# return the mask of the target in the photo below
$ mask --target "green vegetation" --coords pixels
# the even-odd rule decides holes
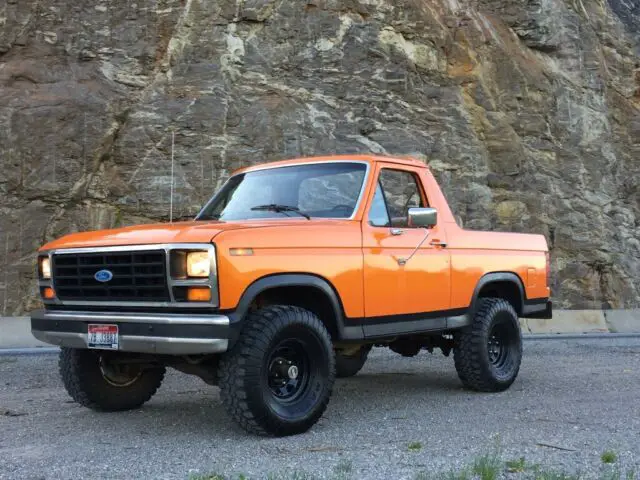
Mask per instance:
[[[492,453],[477,457],[467,466],[445,472],[419,472],[414,476],[415,480],[492,480],[512,478],[520,480],[583,480],[583,476],[578,472],[564,472],[527,463],[525,456],[515,460],[502,461],[499,449],[495,449]],[[605,452],[601,459],[604,464],[602,469],[597,475],[597,480],[640,480],[636,474],[635,470],[624,471],[619,465],[611,465],[612,462],[616,462],[618,458],[614,452]],[[610,461],[605,462],[605,457]],[[508,474],[518,474],[513,476]]]
[[[460,471],[458,471],[452,470],[446,473],[444,477],[447,480],[470,480],[471,478],[471,474],[469,470],[468,469],[464,469]]]
[[[533,478],[536,480],[581,480],[579,475],[568,474],[563,472],[559,472],[551,470],[536,470]]]
[[[304,472],[292,472],[288,474],[269,475],[267,480],[317,480],[312,475]]]
[[[202,475],[192,475],[188,477],[188,480],[225,480],[227,479],[223,476],[218,474],[206,474]]]
[[[496,450],[495,452],[478,457],[473,461],[472,472],[482,480],[496,480],[503,469],[504,465],[500,457],[499,451]]]
[[[617,459],[617,454],[613,451],[609,450],[602,452],[601,459],[602,463],[607,464],[611,464],[615,463]]]
[[[508,461],[505,462],[505,465],[509,473],[520,473],[525,471],[526,467],[526,461],[524,457],[520,457],[518,460],[514,460]]]
[[[609,466],[603,473],[600,480],[637,480],[636,474],[634,470],[627,471],[623,474],[619,465]]]
[[[414,480],[496,480],[500,479],[535,480],[583,480],[583,476],[578,472],[567,472],[528,463],[524,457],[505,461],[502,457],[500,447],[495,447],[491,452],[477,457],[467,465],[447,471],[420,471],[415,474]],[[338,463],[327,473],[316,475],[300,471],[285,472],[268,475],[268,480],[318,480],[322,479],[337,480],[344,480],[365,478],[354,473],[351,461],[343,460]],[[597,475],[597,480],[640,480],[636,474],[635,470],[626,470],[618,463],[618,455],[611,451],[606,451],[601,456],[602,465],[601,470]],[[264,479],[264,476],[250,477],[241,474],[233,476],[216,474],[190,476],[187,480],[250,480]],[[412,442],[408,444],[408,451],[419,451],[424,447],[420,442]]]
[[[408,444],[408,450],[411,451],[418,451],[422,449],[422,447],[423,447],[421,442],[412,442]]]

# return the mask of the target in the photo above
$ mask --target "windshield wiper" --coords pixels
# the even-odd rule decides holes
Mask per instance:
[[[256,206],[251,208],[251,210],[273,211],[278,213],[283,212],[295,212],[309,220],[311,220],[311,217],[296,207],[284,205],[276,204],[268,204],[266,205],[262,205]]]

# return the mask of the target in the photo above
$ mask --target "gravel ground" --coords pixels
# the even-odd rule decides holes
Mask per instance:
[[[640,339],[527,341],[521,374],[509,391],[499,394],[478,394],[462,390],[451,359],[425,352],[409,360],[383,349],[375,349],[363,371],[351,379],[338,380],[329,408],[319,423],[307,434],[281,439],[262,439],[245,434],[224,414],[217,389],[191,377],[171,371],[157,395],[139,411],[112,414],[91,412],[71,402],[60,383],[55,355],[0,357],[0,479],[78,479],[83,478],[186,479],[195,474],[245,475],[252,478],[265,478],[270,474],[307,473],[321,477],[376,478],[416,478],[422,471],[441,479],[441,472],[462,467],[500,443],[503,461],[523,457],[529,462],[584,475],[580,478],[599,478],[604,468],[599,455],[605,450],[615,451],[620,465],[640,471]]]

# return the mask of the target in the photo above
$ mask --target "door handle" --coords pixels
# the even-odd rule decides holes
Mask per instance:
[[[440,240],[435,239],[430,242],[430,245],[434,246],[438,246],[443,247],[443,248],[447,246],[447,242],[440,241]]]
[[[402,235],[404,232],[404,230],[396,228],[392,228],[390,232],[391,232],[391,235],[395,236]]]

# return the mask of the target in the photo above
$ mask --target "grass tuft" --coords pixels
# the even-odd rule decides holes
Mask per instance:
[[[580,476],[572,475],[561,472],[552,471],[548,471],[538,471],[535,476],[535,480],[580,480]]]
[[[491,452],[475,458],[472,463],[446,471],[435,472],[419,471],[414,474],[414,480],[495,480],[509,478],[514,474],[514,478],[530,480],[582,480],[580,472],[570,473],[560,470],[548,469],[537,464],[528,464],[523,456],[515,460],[504,461],[499,445]],[[618,455],[612,451],[605,451],[601,456],[602,465],[597,480],[640,480],[635,470],[626,470],[618,460]],[[331,480],[348,480],[355,477],[351,461],[343,460],[333,467],[332,472],[325,472],[321,478],[327,478]],[[266,477],[270,480],[316,480],[316,476],[305,472],[297,470],[272,474]],[[216,473],[198,474],[190,476],[187,480],[249,480],[244,474],[236,476],[226,476]],[[408,451],[420,451],[424,446],[419,442],[412,442],[408,444]]]
[[[189,476],[189,480],[227,480],[225,479],[227,478],[222,475],[215,473],[209,473],[211,474],[193,475]]]
[[[501,472],[502,468],[502,462],[498,453],[486,454],[475,459],[472,468],[473,474],[479,476],[480,480],[496,480]]]
[[[520,473],[525,471],[527,466],[526,465],[525,457],[521,457],[517,460],[506,461],[505,464],[509,473]]]
[[[267,477],[268,480],[314,480],[314,476],[305,472],[295,471],[287,474],[282,473],[278,474],[272,474]]]
[[[411,451],[418,451],[422,449],[423,447],[422,443],[420,442],[412,442],[408,444],[408,450]]]
[[[445,473],[440,472],[436,474],[423,471],[416,473],[413,480],[472,480],[472,475],[469,469],[467,468],[461,470],[453,469]]]
[[[472,475],[471,476],[471,472],[467,469],[465,469],[458,471],[452,470],[448,472],[444,475],[444,480],[470,480]]]

